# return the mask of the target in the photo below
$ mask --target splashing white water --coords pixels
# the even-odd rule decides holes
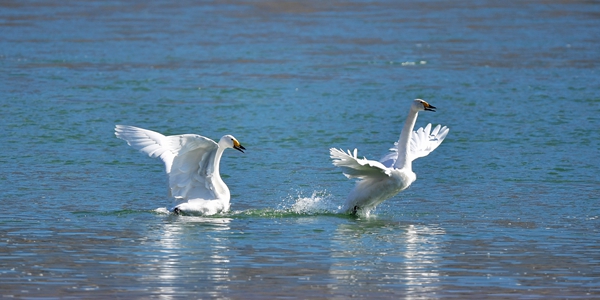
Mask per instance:
[[[171,212],[165,207],[160,207],[162,208],[158,208],[153,211],[160,214],[170,214]]]
[[[338,213],[341,208],[332,202],[332,195],[325,191],[313,191],[311,197],[305,197],[300,191],[295,197],[291,196],[283,201],[278,208],[280,210],[284,210],[299,214],[335,213]]]

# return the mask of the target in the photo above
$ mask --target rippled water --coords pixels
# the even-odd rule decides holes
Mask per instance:
[[[469,298],[586,299],[600,296],[600,80],[600,5],[593,1],[380,1],[376,2],[268,1],[171,2],[153,1],[3,1],[0,5],[0,123],[1,200],[5,211],[0,215],[0,294],[4,297],[30,298],[290,298]],[[214,217],[186,217],[157,213],[154,209],[171,206],[161,163],[138,153],[113,136],[113,124],[130,124],[169,134],[198,133],[214,139],[233,133],[249,151],[245,154],[227,150],[222,161],[222,174],[232,193],[232,212]],[[336,212],[353,184],[331,165],[328,148],[359,148],[359,155],[378,159],[397,138],[411,99],[423,98],[439,108],[437,113],[421,113],[416,126],[441,123],[452,128],[446,141],[430,155],[413,163],[418,179],[409,189],[379,206],[370,219],[357,219]]]

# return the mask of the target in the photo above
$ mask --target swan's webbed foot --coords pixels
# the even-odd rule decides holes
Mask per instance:
[[[175,207],[173,210],[173,213],[176,215],[181,215],[181,209],[179,207]]]
[[[354,206],[352,209],[351,214],[355,216],[357,215],[358,211],[359,209],[360,211],[360,207],[358,206]]]

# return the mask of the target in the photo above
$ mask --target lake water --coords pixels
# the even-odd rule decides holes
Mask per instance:
[[[587,299],[600,297],[600,3],[593,1],[255,1],[4,1],[0,3],[0,142],[1,148],[0,295],[26,299],[77,298],[209,298],[226,299],[297,298],[504,299]],[[156,208],[172,207],[161,162],[138,153],[113,135],[114,124],[134,125],[168,134],[197,133],[215,139],[231,133],[247,148],[246,155],[229,149],[223,156],[221,172],[232,193],[232,212],[212,217],[177,216],[155,212]],[[337,212],[354,184],[330,163],[328,148],[359,149],[359,155],[379,159],[398,137],[412,98],[423,98],[439,108],[436,113],[420,113],[417,127],[432,123],[450,126],[450,134],[437,150],[412,165],[419,179],[407,190],[380,205],[370,218],[354,218]]]

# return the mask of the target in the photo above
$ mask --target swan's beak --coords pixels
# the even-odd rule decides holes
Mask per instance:
[[[235,140],[233,141],[234,145],[233,148],[243,153],[245,152],[242,150],[246,150],[246,148],[241,145],[237,140]]]
[[[429,104],[430,103],[425,102],[423,103],[424,107],[425,112],[426,111],[430,111],[435,112],[436,107]]]

